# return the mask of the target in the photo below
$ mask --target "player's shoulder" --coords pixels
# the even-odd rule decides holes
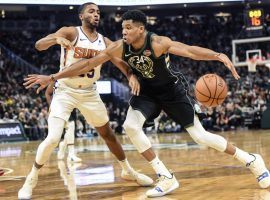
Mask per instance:
[[[170,38],[169,38],[165,36],[153,35],[151,38],[151,45],[153,50],[157,57],[162,54],[166,53],[171,41]]]
[[[165,36],[161,36],[154,34],[153,34],[151,38],[151,41],[158,44],[162,44],[170,41],[170,38],[169,38]]]
[[[63,26],[65,27],[61,27],[56,33],[58,35],[64,37],[69,40],[72,41],[78,36],[78,31],[76,27],[74,26]]]
[[[77,32],[77,28],[74,26],[64,26],[59,29],[59,30],[71,32]]]

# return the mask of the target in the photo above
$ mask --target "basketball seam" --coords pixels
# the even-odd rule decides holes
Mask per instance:
[[[212,98],[204,94],[197,89],[196,90],[197,92],[201,94],[201,95],[206,97],[209,98],[207,101],[209,101],[209,99]]]
[[[205,85],[207,88],[209,92],[211,98],[211,92],[204,78],[205,77],[202,77]]]
[[[216,95],[217,87],[217,76],[216,75],[214,76],[216,80],[215,92],[214,93],[214,98],[211,99],[213,99],[209,107],[211,107],[215,99],[214,99]],[[217,102],[218,104],[218,99]]]
[[[220,97],[214,98],[210,97],[204,94],[197,89],[195,90],[202,95],[202,96],[207,97],[210,99],[224,99],[227,97],[223,98],[218,98]],[[199,101],[202,102],[207,102],[205,101]],[[221,94],[223,91],[222,89],[222,91]],[[209,101],[208,99],[207,101]]]
[[[203,94],[203,96],[209,97],[208,98],[208,100],[206,101],[200,101],[203,102],[208,102],[211,98],[211,93],[210,89],[209,89],[207,84],[204,78],[204,75],[202,78],[205,85],[209,92],[210,96],[207,96]],[[202,94],[201,91],[200,93]],[[196,88],[196,90],[197,90],[197,89]]]
[[[225,89],[226,88],[227,88],[226,82],[225,84],[225,88],[224,86],[223,89],[218,96],[218,97],[222,94]],[[220,98],[217,98],[217,103],[220,103],[218,102],[220,99],[225,99],[226,97],[222,98],[218,99]]]

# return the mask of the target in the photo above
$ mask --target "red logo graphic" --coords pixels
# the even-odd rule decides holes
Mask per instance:
[[[148,56],[152,55],[151,54],[151,51],[149,50],[145,50],[143,53],[143,55]]]

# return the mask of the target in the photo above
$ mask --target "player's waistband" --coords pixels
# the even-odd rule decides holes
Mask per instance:
[[[55,84],[55,89],[59,88],[60,89],[65,89],[70,91],[79,93],[88,92],[94,90],[96,90],[97,86],[96,87],[96,83],[94,83],[90,85],[80,85],[72,84],[68,84],[62,81],[57,81]]]

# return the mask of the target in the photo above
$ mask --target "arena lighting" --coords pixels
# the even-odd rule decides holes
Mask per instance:
[[[232,15],[230,13],[226,13],[220,12],[214,15],[217,17],[228,17]]]
[[[2,18],[5,18],[5,10],[2,10],[1,13]]]
[[[93,0],[96,4],[102,6],[102,5],[121,6],[143,5],[148,5],[169,4],[175,4],[194,3],[201,3],[222,2],[242,2],[242,0],[165,0],[167,1],[161,0]],[[80,5],[84,3],[89,2],[88,0],[38,0],[0,0],[0,4],[39,4],[60,5]]]

